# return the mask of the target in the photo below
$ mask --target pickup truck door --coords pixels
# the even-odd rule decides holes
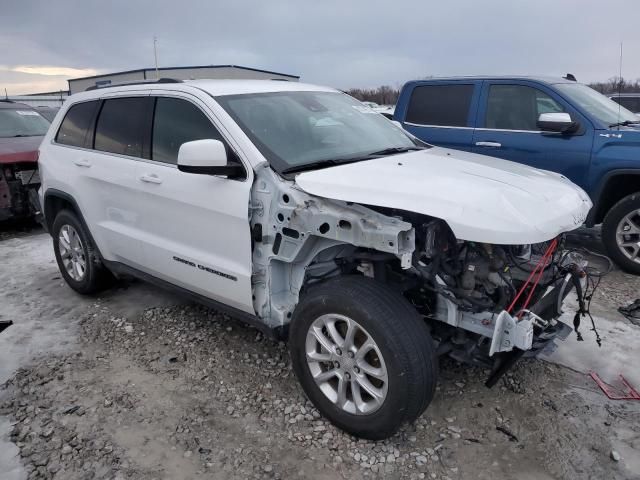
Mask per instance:
[[[405,129],[420,139],[430,144],[462,150],[471,151],[472,147],[473,132],[482,81],[462,80],[460,81],[431,81],[423,83],[419,82],[404,88],[396,108],[397,115],[394,119],[399,121]]]
[[[150,159],[137,162],[136,177],[140,190],[142,239],[142,248],[145,257],[144,270],[153,276],[206,297],[255,315],[251,286],[252,263],[250,230],[248,212],[253,172],[245,163],[246,178],[239,180],[209,175],[184,173],[177,169],[177,153],[181,143],[207,138],[219,140],[226,144],[228,154],[235,155],[229,136],[222,134],[214,114],[205,100],[190,94],[178,92],[152,91],[152,97],[155,101]]]
[[[484,82],[480,99],[477,125],[473,135],[473,152],[501,158],[560,173],[584,188],[587,182],[590,164],[594,131],[591,122],[578,112],[554,91],[545,85],[529,81],[497,80]],[[541,131],[536,124],[540,113],[565,112],[570,114],[573,120],[580,122],[580,128],[577,132],[569,134]]]

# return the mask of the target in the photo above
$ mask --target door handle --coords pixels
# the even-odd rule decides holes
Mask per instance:
[[[498,148],[502,146],[501,143],[488,141],[479,141],[474,144],[477,146]]]
[[[73,162],[76,166],[88,168],[91,167],[91,163],[86,159],[75,159],[77,160],[73,160]]]
[[[162,181],[157,175],[153,174],[144,174],[139,177],[139,179],[143,182],[156,184],[160,184],[163,182]]]

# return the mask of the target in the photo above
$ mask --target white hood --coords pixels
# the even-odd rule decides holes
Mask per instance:
[[[559,174],[487,156],[436,147],[429,149],[302,173],[296,177],[296,184],[308,194],[367,205],[394,208],[428,215],[446,221],[458,239],[497,244],[526,244],[547,241],[561,233],[575,229],[584,222],[592,204],[584,191]]]

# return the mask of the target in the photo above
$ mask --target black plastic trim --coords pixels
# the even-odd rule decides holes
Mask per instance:
[[[101,260],[102,257],[96,244],[93,238],[79,206],[75,199],[67,193],[56,189],[50,188],[46,190],[42,207],[43,223],[48,233],[52,236],[51,228],[55,219],[56,218],[48,218],[46,214],[47,208],[47,200],[50,198],[58,198],[66,201],[72,205],[75,214],[77,215],[80,222],[87,233]]]
[[[183,83],[183,81],[178,79],[168,78],[161,78],[157,80],[146,80],[140,81],[124,82],[113,84],[106,85],[102,86],[94,85],[86,88],[85,91],[91,91],[124,86],[130,86],[152,84],[164,84]]]
[[[205,166],[177,165],[179,171],[186,173],[222,176],[225,176],[229,179],[242,179],[246,178],[244,167],[240,164],[235,164],[231,163],[224,166]]]
[[[114,274],[130,276],[155,285],[166,290],[172,291],[191,300],[228,315],[233,318],[248,324],[257,329],[270,338],[280,341],[286,339],[286,328],[282,327],[278,327],[272,328],[265,324],[261,319],[256,316],[191,291],[119,262],[102,260],[106,267]]]
[[[640,176],[640,169],[615,169],[606,173],[601,180],[592,198],[593,206],[587,217],[585,224],[589,227],[595,226],[596,218],[601,216],[603,219],[606,212],[602,212],[600,216],[600,209],[602,204],[602,195],[608,184],[614,177],[630,175],[636,176]]]

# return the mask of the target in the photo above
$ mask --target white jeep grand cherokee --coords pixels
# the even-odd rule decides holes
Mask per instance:
[[[486,384],[491,385],[525,352],[535,353],[555,337],[571,330],[558,321],[562,300],[580,274],[581,260],[563,250],[562,233],[580,227],[592,204],[585,193],[562,176],[494,158],[435,147],[421,143],[381,115],[339,91],[311,85],[273,81],[164,81],[105,88],[72,95],[58,114],[40,148],[41,202],[61,273],[72,289],[84,294],[95,292],[115,276],[132,275],[186,293],[195,299],[288,340],[294,370],[307,395],[327,419],[355,435],[373,439],[387,438],[404,422],[414,421],[428,406],[435,392],[439,354],[494,368]]]

